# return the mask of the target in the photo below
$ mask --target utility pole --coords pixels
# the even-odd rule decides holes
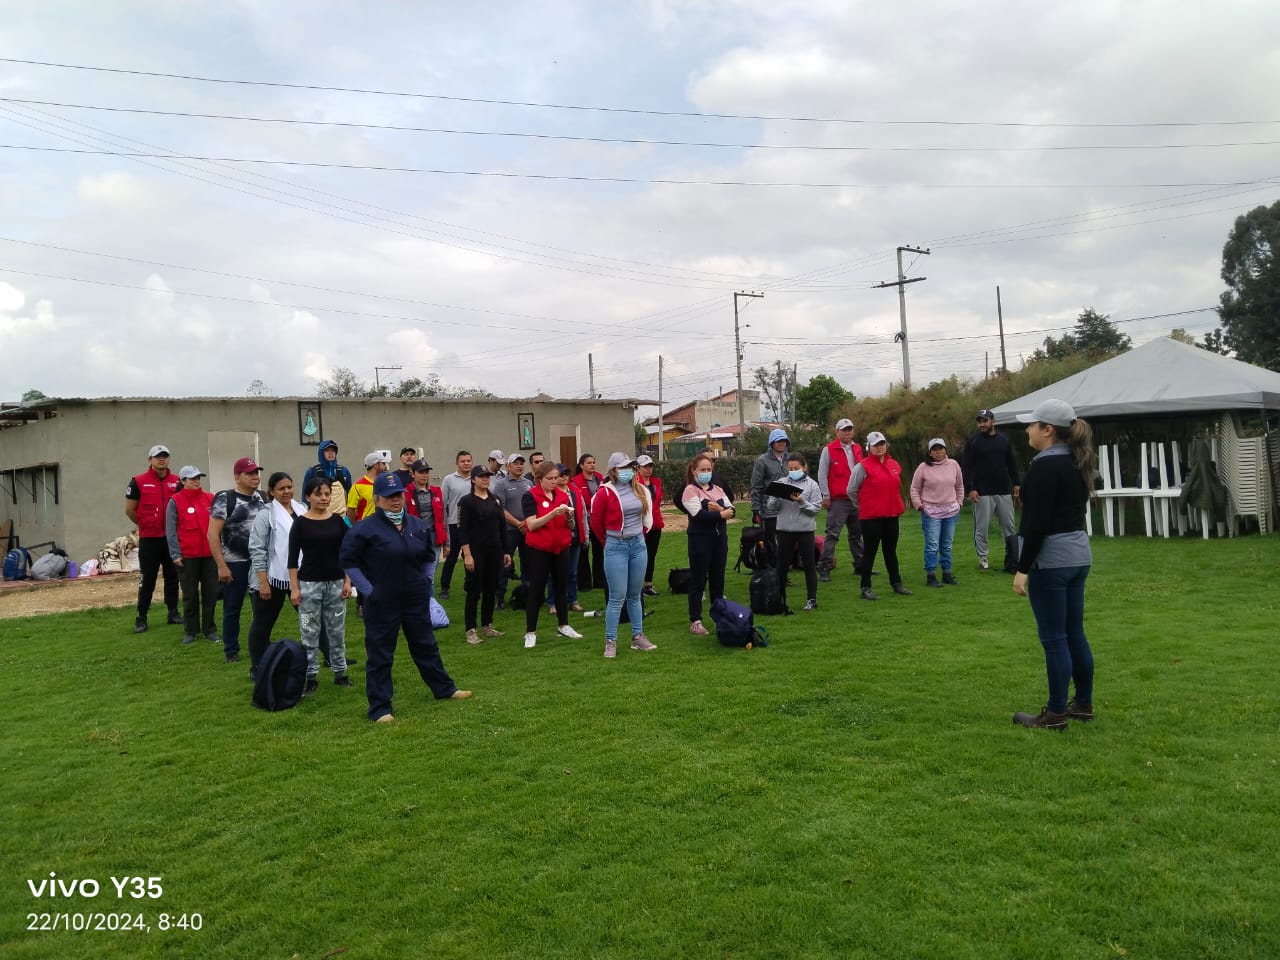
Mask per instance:
[[[399,371],[403,369],[403,365],[396,365],[392,366],[375,366],[375,389],[380,391],[380,379],[379,377],[380,371]]]
[[[743,397],[742,364],[743,355],[741,349],[739,316],[739,297],[763,298],[765,294],[757,292],[734,292],[733,296],[734,302],[735,332],[735,350],[737,377],[737,405],[739,429],[739,440],[745,433]]]
[[[659,403],[658,420],[658,462],[662,463],[664,459],[665,433],[663,421],[663,358],[660,354],[659,359],[658,386],[658,399]]]
[[[1001,357],[1001,371],[1007,373],[1008,370],[1004,335],[1003,324],[1001,300],[1000,288],[997,284],[997,303]]]
[[[589,375],[589,395],[590,399],[596,399],[596,394],[594,386],[594,377],[593,356],[590,352],[588,355]]]
[[[904,380],[904,385],[907,390],[911,390],[910,367],[906,319],[905,284],[923,281],[927,277],[906,278],[903,271],[902,258],[903,251],[924,255],[931,254],[928,249],[905,246],[896,247],[897,255],[898,278],[895,282],[875,284],[875,288],[884,288],[894,286],[898,287],[900,306],[900,332],[893,338],[902,345]]]
[[[795,429],[797,400],[797,386],[798,364],[793,363],[793,368],[791,381],[790,400],[790,404],[789,408],[790,416],[789,424],[793,430]]]

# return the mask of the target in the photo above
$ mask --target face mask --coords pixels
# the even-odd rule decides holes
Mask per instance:
[[[394,523],[399,524],[403,522],[405,512],[403,508],[398,512],[384,511],[386,517]]]
[[[696,480],[700,483],[705,485],[710,483],[712,476],[712,472],[700,472],[695,475]]]
[[[787,474],[791,480],[799,480],[803,478],[806,472],[802,470],[792,470]]]
[[[617,473],[618,481],[625,484],[630,484],[635,475],[635,470],[628,468],[618,469]]]

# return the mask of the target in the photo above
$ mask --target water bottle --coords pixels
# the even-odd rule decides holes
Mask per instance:
[[[594,610],[588,610],[584,612],[583,616],[591,618],[598,617],[603,615],[603,611],[592,609]]]
[[[66,576],[67,579],[74,579],[78,577],[79,568],[77,562],[73,561],[69,561]]]

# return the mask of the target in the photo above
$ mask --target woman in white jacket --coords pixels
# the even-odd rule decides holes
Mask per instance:
[[[249,540],[251,603],[253,618],[248,637],[248,644],[251,661],[251,676],[256,676],[256,670],[271,641],[271,634],[283,605],[291,593],[288,569],[288,547],[289,533],[295,517],[307,513],[307,506],[293,499],[293,483],[289,474],[275,471],[268,479],[269,502],[254,518]]]
[[[804,609],[810,611],[817,609],[817,583],[815,535],[817,514],[821,508],[821,493],[817,482],[807,475],[807,459],[796,451],[788,456],[787,471],[787,482],[799,489],[787,499],[771,496],[767,498],[766,510],[777,515],[778,574],[785,608],[786,604],[786,575],[799,550],[799,558],[805,573],[807,600]]]

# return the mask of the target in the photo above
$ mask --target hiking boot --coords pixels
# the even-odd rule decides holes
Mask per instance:
[[[810,598],[806,603],[803,608],[806,611],[813,611],[818,609],[818,604],[816,599]]]
[[[238,663],[240,659],[237,653],[226,654],[225,661],[227,663]]]
[[[1013,715],[1013,722],[1031,729],[1052,729],[1061,731],[1066,729],[1068,725],[1068,713],[1064,711],[1060,713],[1051,712],[1046,705],[1039,714],[1034,715],[1022,712],[1018,712]]]
[[[985,557],[979,557],[979,566],[981,570],[986,571],[990,569],[989,560]]]
[[[207,631],[204,635],[205,639],[210,642],[220,644],[222,641],[220,635],[215,631]]]
[[[656,645],[649,641],[643,633],[633,635],[631,642],[631,649],[644,652],[648,652],[657,649]]]
[[[318,679],[314,676],[308,676],[305,683],[302,693],[302,697],[307,697],[314,693],[318,690]]]
[[[570,639],[582,639],[583,635],[567,624],[558,627],[557,632],[560,636]]]
[[[1074,698],[1068,702],[1066,714],[1069,719],[1084,722],[1088,722],[1094,719],[1093,709],[1091,704],[1080,704]]]
[[[879,599],[878,595],[872,591],[870,587],[862,587],[860,593],[862,600],[874,601]]]
[[[660,595],[658,591],[650,584],[645,586],[642,590],[642,596],[655,597]]]
[[[617,648],[615,639],[606,639],[604,649],[604,657],[612,659],[616,657]]]
[[[912,596],[913,592],[906,588],[902,582],[892,583],[891,585],[893,592],[896,594],[904,596]]]
[[[353,687],[352,683],[345,673],[335,675],[333,682],[335,686],[349,688]]]
[[[941,588],[942,584],[938,579],[936,573],[928,571],[926,581],[926,587],[931,588]]]
[[[701,636],[708,635],[709,631],[705,627],[700,620],[691,622],[690,633],[694,635]]]
[[[831,573],[830,568],[824,567],[818,567],[818,578],[820,582],[831,582]]]
[[[197,638],[192,634],[187,633],[183,635],[182,644],[185,645],[189,645],[195,642]]]
[[[491,623],[482,627],[480,631],[481,636],[485,638],[496,638],[504,636],[504,632],[496,629]]]
[[[140,616],[135,619],[134,633],[139,634],[148,631],[148,624],[146,616]]]
[[[535,647],[537,642],[537,635],[533,632],[527,632],[524,636],[524,649],[530,649]]]
[[[168,611],[167,624],[172,625],[183,625],[184,621],[182,615],[176,610],[172,609]]]
[[[480,637],[475,629],[468,629],[465,634],[465,639],[468,644],[473,645],[477,645],[484,642],[483,638]]]
[[[942,573],[941,580],[944,585],[959,585],[951,570],[944,570]]]

